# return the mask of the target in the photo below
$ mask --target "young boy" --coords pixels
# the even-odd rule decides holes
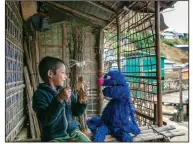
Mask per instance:
[[[72,116],[81,116],[85,111],[87,104],[83,103],[81,105],[72,92],[69,87],[64,88],[62,87],[67,77],[65,72],[66,72],[65,66],[63,61],[57,58],[51,57],[44,57],[40,62],[39,66],[39,70],[40,76],[45,83],[40,84],[37,89],[34,93],[33,98],[33,108],[36,113],[38,121],[40,126],[41,136],[41,141],[47,142],[48,141],[69,141],[86,142],[90,142],[89,138],[85,135],[79,130],[80,124],[72,119]]]

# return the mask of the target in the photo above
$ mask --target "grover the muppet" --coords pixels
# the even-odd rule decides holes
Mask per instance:
[[[128,133],[134,133],[132,134],[136,135],[140,134],[140,130],[136,122],[135,115],[135,111],[131,102],[130,95],[130,91],[127,83],[124,76],[121,72],[117,71],[109,71],[108,73],[104,75],[104,77],[97,79],[98,85],[106,87],[103,90],[103,95],[111,99],[107,105],[104,109],[100,118],[96,116],[93,117],[87,121],[87,124],[89,128],[93,134],[93,141],[98,142],[96,141],[100,142],[104,141],[107,134],[111,134],[115,137],[121,141],[126,142],[133,142],[133,137]]]

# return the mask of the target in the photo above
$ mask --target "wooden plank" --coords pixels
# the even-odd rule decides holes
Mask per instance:
[[[143,131],[140,132],[142,133],[136,136],[134,136],[131,132],[130,134],[134,139],[134,141],[142,141],[140,142],[145,141],[154,140],[154,138],[157,139],[163,139],[163,136],[160,134],[163,134],[169,137],[172,137],[184,135],[185,134],[178,131],[174,131],[175,127],[171,125],[160,127],[156,126],[158,125],[153,125],[151,126],[153,127],[150,126],[144,126],[139,128]],[[110,142],[119,141],[116,138],[111,135],[107,135],[105,139],[105,142]],[[89,131],[87,131],[86,135],[90,138],[92,139],[92,133]],[[153,131],[153,130],[152,127],[155,129],[157,131]],[[159,133],[155,132],[158,131]]]
[[[154,140],[163,139],[164,137],[164,136],[160,134],[156,134],[154,135],[143,137],[135,137],[134,140],[136,142],[141,142]],[[173,132],[171,133],[164,133],[164,135],[170,138],[178,136],[186,135],[182,132]]]
[[[177,129],[175,127],[171,125],[166,125],[168,126],[165,126],[154,128],[156,131],[161,132],[170,130]],[[140,132],[142,133],[152,133],[155,131],[152,129],[147,129],[149,130],[144,130]]]
[[[135,142],[145,142],[155,140],[163,139],[165,137],[161,134],[163,134],[168,137],[170,138],[178,136],[181,136],[185,134],[183,132],[175,131],[174,132],[170,131],[165,131],[160,134],[156,133],[154,133],[146,134],[142,136],[143,135],[139,135],[135,137],[133,137]],[[114,137],[110,135],[107,135],[104,141],[107,142],[117,142],[120,140],[118,140]],[[37,139],[30,139],[22,140],[19,142],[37,142],[41,140],[39,139],[35,138]],[[89,131],[85,132],[84,132],[91,140],[92,138],[92,133]]]

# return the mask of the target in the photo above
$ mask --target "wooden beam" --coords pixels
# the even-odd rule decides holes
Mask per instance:
[[[116,19],[117,18],[121,15],[127,10],[129,10],[129,8],[130,8],[138,2],[133,2],[132,4],[127,7],[125,5],[114,18],[104,27],[101,29],[103,30],[115,21]]]
[[[52,1],[48,2],[45,3],[48,3],[54,6],[62,9],[73,13],[83,17],[86,18],[93,20],[102,22],[103,23],[107,23],[108,21],[102,19],[89,14],[84,13],[80,11],[69,7],[55,2],[50,2]]]
[[[105,6],[92,1],[86,1],[86,2],[98,7],[106,11],[110,12],[114,14],[116,14],[116,12],[106,7]]]

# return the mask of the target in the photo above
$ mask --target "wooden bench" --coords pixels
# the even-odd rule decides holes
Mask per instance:
[[[140,142],[161,141],[169,141],[171,138],[179,136],[185,135],[185,133],[177,131],[175,127],[171,125],[161,126],[163,127],[158,127],[155,125],[151,125],[153,126],[146,126],[140,127],[142,133],[136,136],[135,137],[132,133],[131,136],[133,136],[135,142]],[[110,135],[107,135],[105,139],[105,142],[118,142],[118,140],[114,137]],[[41,141],[40,138],[34,138],[36,139],[31,139],[19,140],[19,142],[39,142]],[[90,131],[89,130],[85,132],[84,131],[85,135],[87,135],[92,141],[92,135]]]

